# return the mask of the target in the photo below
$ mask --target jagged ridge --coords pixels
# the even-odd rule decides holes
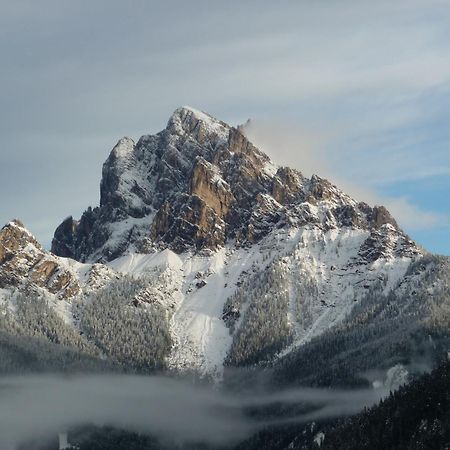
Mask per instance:
[[[302,226],[312,223],[326,230],[343,226],[374,230],[389,222],[399,234],[398,226],[386,209],[356,202],[326,180],[317,176],[307,179],[299,171],[285,167],[277,167],[245,137],[241,128],[232,127],[206,114],[189,107],[182,107],[175,111],[164,130],[154,136],[142,136],[136,144],[128,137],[119,141],[104,164],[100,189],[101,198],[99,207],[87,210],[78,221],[68,218],[57,228],[52,244],[52,253],[84,261],[109,261],[129,251],[150,252],[155,249],[168,247],[178,253],[188,250],[214,250],[231,240],[238,245],[254,244],[273,230],[285,226]]]

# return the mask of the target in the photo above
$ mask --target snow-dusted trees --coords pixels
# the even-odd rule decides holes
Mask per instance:
[[[91,298],[74,301],[73,313],[76,326],[66,324],[63,320],[49,304],[47,299],[32,293],[14,295],[7,303],[13,306],[11,310],[4,306],[0,306],[0,331],[4,346],[0,351],[0,372],[16,365],[15,361],[30,347],[30,360],[36,359],[37,363],[29,365],[38,369],[63,369],[65,359],[70,364],[73,359],[82,359],[89,356],[100,362],[101,358],[108,360],[111,364],[100,363],[101,367],[116,365],[128,370],[148,372],[163,366],[165,358],[171,347],[167,313],[158,302],[147,303],[138,296],[148,288],[148,281],[128,277],[124,277],[94,294]],[[49,358],[52,362],[45,363],[45,356],[40,354],[41,347],[51,354],[60,353],[61,367],[52,364],[55,358]],[[13,351],[7,350],[18,346],[16,359]],[[85,368],[90,368],[92,364],[89,360]],[[80,363],[76,369],[83,369],[84,365]],[[149,300],[148,292],[144,298]],[[68,354],[63,357],[64,351]],[[42,365],[39,360],[44,361]]]
[[[227,302],[224,309],[224,319],[232,331],[235,326],[239,325],[234,335],[232,345],[226,360],[226,364],[234,366],[253,364],[270,358],[288,344],[291,338],[291,331],[288,322],[289,295],[286,276],[280,263],[275,263],[269,269],[251,276]],[[242,318],[236,323],[241,314]]]
[[[385,279],[373,286],[342,323],[289,354],[276,365],[275,372],[279,381],[326,386],[335,385],[354,385],[358,383],[368,383],[364,375],[372,369],[385,370],[398,363],[407,365],[411,363],[413,367],[429,366],[447,352],[450,344],[449,313],[450,307],[450,265],[445,258],[426,256],[411,264],[402,283],[389,293],[385,293]]]
[[[0,328],[10,334],[42,338],[46,338],[49,342],[80,350],[84,353],[94,355],[98,353],[94,345],[90,344],[76,329],[66,324],[49,305],[45,298],[32,293],[26,294],[17,294],[12,301],[15,306],[15,314],[11,314],[5,306],[0,313]]]
[[[11,313],[6,306],[0,307],[0,373],[19,373],[47,371],[92,371],[112,369],[110,364],[98,358],[99,351],[73,328],[67,325],[54,311],[47,303],[46,299],[31,293],[27,295],[20,294],[9,300],[14,306],[15,312]]]
[[[141,289],[145,288],[145,282],[128,277],[124,277],[93,295],[92,299],[81,309],[81,328],[89,340],[93,341],[104,354],[126,367],[142,371],[149,371],[163,366],[165,357],[170,350],[171,342],[167,314],[158,303],[148,304],[136,301],[136,297]]]

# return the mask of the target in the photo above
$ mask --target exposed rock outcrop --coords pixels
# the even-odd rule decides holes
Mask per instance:
[[[95,290],[103,286],[116,276],[113,270],[105,266],[97,264],[92,265],[85,265],[72,260],[56,256],[45,250],[19,220],[15,219],[0,229],[0,288],[11,289],[17,289],[23,291],[40,291],[50,293],[61,299],[68,300],[80,295],[83,290]],[[67,228],[68,219],[61,225]]]
[[[213,209],[215,213],[219,218],[224,219],[228,213],[235,199],[228,183],[222,179],[215,167],[199,156],[194,167],[190,182],[190,193],[199,197],[204,201],[207,206]]]
[[[71,298],[80,292],[80,285],[76,276],[57,258],[45,251],[42,247],[20,221],[14,220],[3,227],[0,233],[0,288],[8,288],[13,287],[25,289],[42,288],[53,294],[57,294],[62,298]]]

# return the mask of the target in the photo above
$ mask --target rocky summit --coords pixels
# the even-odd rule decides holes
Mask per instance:
[[[172,114],[165,129],[155,135],[144,135],[136,143],[126,136],[116,144],[103,166],[100,188],[100,206],[86,209],[80,220],[66,218],[55,231],[51,249],[54,254],[75,259],[79,261],[106,262],[130,252],[150,252],[167,247],[179,254],[187,250],[205,252],[214,251],[229,242],[239,246],[253,245],[274,230],[285,227],[300,227],[311,224],[325,231],[342,227],[351,227],[370,231],[372,240],[383,249],[382,234],[393,234],[401,244],[397,249],[398,254],[416,252],[414,245],[401,231],[387,210],[380,206],[373,207],[355,201],[326,180],[317,176],[306,178],[297,170],[277,166],[247,139],[243,128],[231,126],[207,114],[188,107],[180,107]]]
[[[46,251],[18,220],[7,224],[0,232],[0,324],[5,317],[8,333],[41,335],[52,343],[64,343],[90,355],[97,355],[124,368],[148,372],[156,368],[193,371],[219,379],[225,377],[226,368],[270,364],[288,379],[302,375],[301,383],[325,383],[331,379],[342,384],[375,366],[387,369],[404,360],[432,334],[440,339],[445,334],[446,318],[440,299],[447,296],[448,259],[428,255],[401,230],[386,208],[358,202],[320,176],[305,177],[300,171],[276,165],[246,138],[245,127],[234,127],[188,106],[176,109],[162,132],[141,137],[137,143],[126,137],[117,142],[103,166],[99,206],[87,209],[78,221],[69,216],[56,229],[50,252]],[[372,360],[359,350],[362,342],[378,359]],[[408,343],[413,339],[418,343],[413,349]]]

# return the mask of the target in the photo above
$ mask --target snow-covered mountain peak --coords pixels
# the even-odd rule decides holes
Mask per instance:
[[[180,107],[172,114],[166,128],[155,135],[142,136],[136,144],[129,138],[120,139],[103,166],[100,207],[87,210],[79,221],[67,219],[56,230],[52,246],[53,253],[83,261],[107,261],[131,252],[149,253],[167,248],[179,253],[190,250],[212,252],[232,242],[237,246],[253,245],[276,229],[312,225],[325,231],[332,228],[351,227],[372,231],[389,222],[394,227],[393,234],[402,233],[386,209],[357,202],[328,181],[316,175],[308,179],[297,170],[277,166],[262,152],[249,141],[242,131],[191,107]]]
[[[176,109],[170,118],[166,129],[170,132],[175,132],[178,134],[192,134],[198,139],[206,139],[216,141],[218,139],[225,141],[228,139],[229,133],[231,127],[225,123],[204,112],[188,106],[183,106]]]
[[[116,158],[125,158],[130,156],[133,151],[135,146],[135,142],[129,137],[125,136],[120,139],[114,147],[111,152],[111,155]]]

